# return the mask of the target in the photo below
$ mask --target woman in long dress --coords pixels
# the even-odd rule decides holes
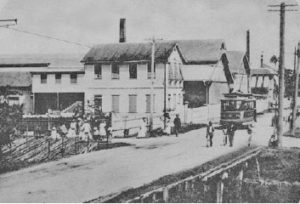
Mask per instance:
[[[143,118],[140,123],[140,130],[139,130],[137,138],[145,138],[147,133],[147,127],[146,118]]]
[[[171,124],[170,119],[167,119],[166,123],[166,127],[164,131],[164,132],[166,135],[170,135],[171,133]]]
[[[68,131],[67,137],[73,138],[76,137],[76,131],[77,133],[76,127],[77,125],[75,120],[74,120],[70,123],[70,127]]]
[[[102,141],[103,140],[105,139],[107,135],[106,130],[106,122],[104,121],[105,122],[101,122],[99,126],[100,137]]]

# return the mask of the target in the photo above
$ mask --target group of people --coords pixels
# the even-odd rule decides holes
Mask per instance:
[[[233,123],[227,124],[226,131],[223,130],[224,135],[223,140],[223,144],[225,147],[228,143],[229,141],[229,146],[231,147],[233,146],[234,136],[237,129],[237,125]],[[215,128],[214,129],[213,125],[211,121],[209,121],[206,132],[207,144],[206,146],[208,147],[212,147],[213,145],[213,140]],[[251,144],[252,138],[252,129],[250,125],[248,126],[247,127],[247,132],[249,136],[248,139],[248,146],[252,145]]]
[[[109,124],[108,125],[105,119],[86,118],[84,119],[80,118],[76,119],[74,118],[71,122],[68,129],[64,123],[60,123],[59,125],[55,126],[52,127],[51,132],[50,138],[55,139],[55,140],[64,137],[73,138],[78,137],[82,140],[83,140],[87,141],[91,139],[96,140],[102,140],[110,136],[111,134],[111,128]]]
[[[140,126],[140,130],[139,130],[137,138],[142,138],[147,137],[148,129],[147,119],[145,118],[144,117],[141,121]],[[165,115],[167,116],[164,116],[164,120],[166,120],[166,124],[164,129],[163,130],[163,134],[167,135],[171,135],[172,126],[171,121],[171,117],[170,119],[169,115]],[[180,114],[176,114],[176,116],[174,120],[173,121],[174,126],[173,124],[174,130],[173,128],[176,137],[178,137],[181,127],[181,121],[179,115]]]

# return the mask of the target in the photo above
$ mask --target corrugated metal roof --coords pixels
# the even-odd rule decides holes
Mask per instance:
[[[156,51],[155,60],[159,60],[166,61],[174,46],[178,44],[179,50],[185,62],[189,64],[208,64],[217,63],[220,59],[221,54],[225,48],[224,40],[216,39],[218,40],[181,40],[163,41],[156,43]],[[92,63],[96,61],[130,61],[151,60],[151,43],[116,43],[114,44],[105,44],[94,46],[85,56],[81,61],[87,63]]]
[[[149,43],[116,43],[114,44],[105,44],[97,45],[90,49],[90,51],[86,54],[82,60],[82,62],[87,63],[93,63],[97,61],[110,62],[119,61],[117,62],[128,61],[140,61],[144,60],[151,61],[151,55],[152,45]],[[175,42],[160,42],[155,44],[155,61],[166,61],[171,53],[175,45]]]
[[[0,72],[0,86],[4,86],[19,87],[27,87],[31,86],[32,82],[31,74],[28,72]]]

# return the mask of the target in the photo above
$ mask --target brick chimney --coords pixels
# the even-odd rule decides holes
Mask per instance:
[[[247,30],[246,43],[246,54],[248,61],[249,65],[250,63],[250,32],[251,31]]]
[[[119,38],[119,42],[122,43],[126,42],[126,20],[125,18],[121,18],[120,21],[120,27]]]

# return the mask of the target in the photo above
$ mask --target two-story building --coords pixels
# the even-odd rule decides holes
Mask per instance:
[[[99,107],[104,112],[112,112],[120,115],[137,114],[145,114],[151,112],[151,97],[153,101],[153,112],[162,114],[165,109],[169,111],[176,111],[183,108],[183,80],[181,72],[182,63],[183,59],[180,51],[176,43],[170,42],[160,42],[155,44],[155,61],[153,83],[151,79],[151,56],[152,48],[151,43],[127,43],[105,44],[95,46],[86,54],[82,60],[84,64],[85,73],[84,77],[85,97],[85,105],[92,104]]]

